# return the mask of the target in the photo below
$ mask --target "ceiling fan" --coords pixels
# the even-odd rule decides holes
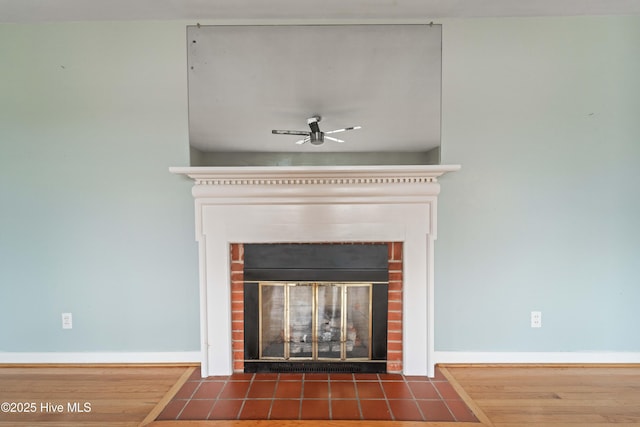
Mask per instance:
[[[322,145],[325,139],[343,144],[346,141],[333,137],[327,135],[353,130],[361,129],[361,126],[356,126],[333,130],[325,132],[321,131],[318,124],[321,120],[321,116],[316,115],[307,119],[307,123],[310,127],[310,131],[277,130],[272,130],[272,134],[287,135],[295,135],[304,136],[306,137],[295,142],[296,144],[301,145],[307,142],[309,142],[314,145]]]

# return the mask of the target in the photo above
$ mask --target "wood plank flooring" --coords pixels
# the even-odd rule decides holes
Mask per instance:
[[[183,366],[179,367],[129,366],[42,366],[14,367],[4,365],[0,370],[0,426],[104,426],[121,427],[138,426],[162,399],[184,373],[193,369]]]
[[[0,411],[0,426],[136,426],[146,424],[152,427],[205,427],[351,427],[358,425],[381,427],[439,427],[478,426],[483,424],[459,423],[316,421],[185,421],[152,421],[172,395],[193,371],[193,367],[179,366],[37,366],[21,367],[0,365],[0,405],[7,401],[17,407],[22,402],[22,413]],[[596,427],[616,425],[629,426],[640,426],[640,365],[608,366],[447,366],[443,369],[459,392],[464,395],[484,425],[495,427],[568,427],[585,426]],[[24,406],[36,404],[35,412],[25,413]],[[90,412],[80,412],[85,403],[90,403]],[[62,412],[53,412],[47,408],[57,409],[62,404]]]
[[[615,425],[640,426],[640,366],[601,366],[597,367],[559,366],[509,366],[495,366],[449,367],[448,370],[468,395],[486,416],[494,427],[524,427],[533,426],[556,427],[569,427],[584,426],[597,427]]]

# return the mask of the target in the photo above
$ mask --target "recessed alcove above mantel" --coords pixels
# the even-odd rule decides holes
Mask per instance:
[[[232,273],[230,248],[233,243],[338,243],[397,242],[402,244],[403,259],[402,272],[402,311],[403,373],[407,375],[434,375],[434,241],[437,236],[437,197],[440,191],[439,177],[446,173],[460,170],[460,165],[426,165],[419,166],[241,167],[171,167],[170,172],[187,176],[195,182],[192,191],[195,201],[195,228],[199,249],[202,370],[202,376],[231,374],[233,370],[231,281]]]
[[[195,25],[187,27],[187,58],[190,166],[317,166],[340,165],[411,165],[440,164],[441,126],[442,25],[432,23],[368,23],[326,22],[321,24]],[[309,120],[317,117],[318,130],[327,135],[311,143],[296,135],[274,134],[272,130],[309,131]],[[334,133],[345,128],[358,128],[348,132]]]

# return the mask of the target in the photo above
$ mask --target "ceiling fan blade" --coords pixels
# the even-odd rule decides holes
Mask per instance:
[[[361,129],[361,126],[352,126],[354,127],[350,127],[339,129],[326,132],[323,133],[327,134],[330,134],[342,132],[346,131],[353,130]]]
[[[306,131],[302,131],[286,130],[272,130],[272,134],[287,135],[293,135],[308,136],[310,132]]]
[[[307,137],[307,138],[300,140],[296,141],[295,144],[300,145],[304,144],[305,143],[310,141],[310,137]]]
[[[325,138],[332,141],[340,143],[344,143],[345,141],[343,140],[328,136],[325,135],[324,138]]]

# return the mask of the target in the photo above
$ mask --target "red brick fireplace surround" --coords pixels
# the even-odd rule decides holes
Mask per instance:
[[[402,339],[402,254],[403,242],[387,242],[389,257],[388,258],[389,284],[387,322],[387,373],[402,373],[403,348]],[[244,368],[244,264],[244,257],[243,244],[233,242],[230,246],[231,272],[231,303],[233,367],[233,372],[243,372]]]
[[[195,202],[195,234],[199,249],[201,360],[201,376],[228,375],[243,368],[242,304],[243,244],[366,243],[389,242],[389,252],[388,357],[387,368],[389,372],[401,372],[405,375],[434,375],[434,254],[437,235],[437,201],[440,190],[438,178],[445,173],[458,170],[460,166],[450,165],[414,166],[216,167],[171,168],[171,172],[187,176],[195,182],[192,191]]]

